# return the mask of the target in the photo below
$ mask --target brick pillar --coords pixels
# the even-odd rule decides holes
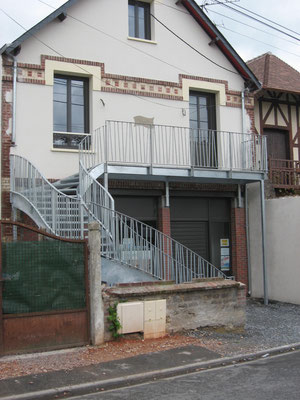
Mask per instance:
[[[170,208],[168,207],[161,207],[160,209],[159,207],[158,218],[158,229],[165,234],[169,236],[171,235],[170,222]]]
[[[245,284],[246,284],[248,288],[248,269],[247,250],[246,227],[246,221],[245,208],[232,208],[231,218],[232,244],[232,272],[236,280]]]
[[[168,207],[163,207],[163,206],[159,208],[158,213],[158,229],[163,233],[166,235],[171,236],[170,221],[170,208]],[[165,257],[164,275],[164,279],[166,280],[170,280],[171,278],[169,268],[170,263],[170,259],[167,257]],[[166,237],[164,240],[164,252],[168,254],[171,254],[171,245],[170,241]]]

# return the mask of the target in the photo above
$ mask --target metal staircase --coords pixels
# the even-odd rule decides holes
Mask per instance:
[[[23,211],[31,217],[37,225],[56,235],[71,238],[84,237],[88,222],[94,220],[100,222],[102,237],[101,252],[103,257],[138,269],[158,279],[165,280],[174,280],[178,283],[190,281],[194,278],[202,278],[217,277],[226,278],[225,274],[200,256],[163,233],[133,218],[118,212],[114,208],[114,200],[108,191],[96,180],[105,170],[105,165],[87,157],[86,147],[90,147],[90,137],[86,137],[80,147],[79,173],[51,184],[28,160],[16,155],[11,155],[11,200],[12,206]],[[94,157],[92,150],[89,156]]]

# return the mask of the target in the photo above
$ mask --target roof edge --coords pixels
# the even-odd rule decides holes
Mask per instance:
[[[42,28],[46,25],[54,20],[61,14],[65,12],[69,7],[78,2],[78,0],[69,0],[61,6],[46,17],[31,28],[24,33],[11,43],[9,44],[5,44],[0,50],[0,55],[4,54],[4,53],[8,54],[15,50],[18,46],[19,46],[28,38],[32,36],[36,33]]]
[[[202,10],[198,4],[193,0],[181,0],[181,2],[188,10],[196,20],[213,40],[217,38],[216,44],[224,54],[230,62],[237,70],[241,75],[245,81],[251,80],[255,87],[254,90],[261,88],[261,84],[255,75],[247,65],[246,63],[238,54],[223,35],[206,15]],[[197,15],[203,22],[203,25],[197,19],[190,8],[192,8]]]

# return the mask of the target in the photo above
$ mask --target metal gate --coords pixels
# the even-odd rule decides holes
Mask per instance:
[[[0,235],[1,239],[0,252],[0,353],[5,354],[83,345],[89,343],[89,312],[88,279],[88,250],[86,241],[59,238],[43,231],[23,224],[9,221],[0,221]]]

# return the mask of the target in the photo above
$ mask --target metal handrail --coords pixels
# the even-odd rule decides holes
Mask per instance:
[[[81,214],[83,210],[79,199],[66,195],[61,192],[42,175],[30,161],[23,157],[16,155],[10,155],[11,165],[11,193],[18,194],[34,208],[43,221],[45,228],[52,233],[58,236],[69,238],[78,238],[82,237],[82,222]]]
[[[103,187],[89,172],[84,166],[81,159],[80,168],[80,179],[84,181],[84,185],[80,184],[81,190],[87,187],[87,191],[80,192],[81,199],[84,205],[89,212],[90,216],[100,222],[102,226],[102,255],[108,258],[139,269],[154,276],[159,279],[175,280],[177,283],[189,281],[195,278],[202,278],[215,277],[226,278],[225,274],[206,260],[194,252],[170,237],[144,223],[124,214],[117,212],[113,209],[103,204]],[[98,200],[102,198],[102,202]]]
[[[103,164],[113,164],[173,168],[199,168],[225,170],[255,171],[266,172],[267,168],[266,136],[223,131],[193,129],[186,127],[182,127],[162,125],[148,125],[119,121],[106,121],[105,126],[100,127],[82,141],[79,146],[80,158],[87,169]]]

